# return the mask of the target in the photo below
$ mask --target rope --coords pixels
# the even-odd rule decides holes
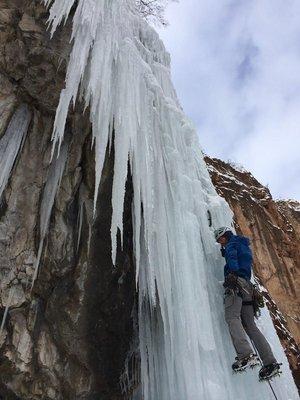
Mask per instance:
[[[255,345],[252,339],[250,339],[255,352],[257,355],[259,359],[261,365],[263,368],[263,364],[259,354]],[[273,394],[275,399],[278,400],[278,397],[277,397],[275,392],[272,386],[270,381],[267,378],[267,381]]]

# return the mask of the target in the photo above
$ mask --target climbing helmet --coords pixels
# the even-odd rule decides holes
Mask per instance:
[[[214,232],[215,239],[217,242],[219,238],[225,234],[225,232],[231,231],[231,228],[227,227],[221,227],[217,229]]]

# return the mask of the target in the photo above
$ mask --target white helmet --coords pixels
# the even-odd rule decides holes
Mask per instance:
[[[227,227],[221,227],[219,228],[214,231],[214,234],[216,241],[222,236],[226,233],[225,232],[231,231],[231,228]]]

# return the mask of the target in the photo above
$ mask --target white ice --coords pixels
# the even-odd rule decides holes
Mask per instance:
[[[23,104],[18,107],[14,113],[4,134],[0,140],[0,200],[8,182],[9,178],[17,156],[23,143],[27,133],[29,124],[31,119],[31,113],[27,105]]]
[[[62,146],[58,157],[53,159],[49,169],[47,179],[43,192],[41,204],[40,209],[40,239],[38,251],[37,258],[34,265],[34,273],[32,281],[32,288],[38,275],[38,274],[42,252],[43,250],[44,241],[48,232],[48,230],[51,214],[55,200],[55,197],[60,185],[64,170],[67,158],[68,152],[68,146],[66,142]]]
[[[213,228],[232,223],[232,214],[227,204],[216,193],[204,162],[197,134],[180,107],[170,77],[169,56],[155,31],[137,15],[132,0],[54,0],[49,14],[53,33],[59,23],[67,18],[71,7],[77,3],[73,19],[72,48],[64,87],[57,110],[53,134],[54,143],[62,144],[68,109],[78,98],[89,108],[95,148],[96,166],[95,201],[97,196],[106,150],[114,138],[115,159],[112,201],[113,210],[111,230],[113,261],[116,255],[116,236],[118,229],[122,232],[123,203],[129,160],[132,174],[134,193],[133,205],[134,245],[139,296],[139,341],[141,357],[141,396],[136,393],[134,399],[153,400],[271,400],[274,396],[267,385],[258,383],[257,370],[237,377],[231,374],[231,364],[235,356],[224,319],[221,281],[223,263],[213,237]],[[290,373],[287,367],[277,386],[279,400],[296,400],[298,395]],[[287,362],[268,315],[264,315],[266,334],[281,361]],[[209,228],[207,210],[211,212],[213,225]]]

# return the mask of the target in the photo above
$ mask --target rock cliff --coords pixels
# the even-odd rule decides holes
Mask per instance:
[[[300,387],[300,296],[300,203],[292,200],[274,200],[268,188],[262,185],[254,178],[252,174],[233,164],[227,163],[215,158],[205,158],[213,182],[219,194],[226,199],[234,213],[237,232],[250,238],[254,254],[254,267],[255,273],[266,290],[265,294],[268,299],[268,303],[278,335],[282,341],[297,383]]]
[[[68,137],[67,144],[69,156],[67,161],[63,156],[55,163],[60,163],[61,178],[50,168],[51,136],[55,110],[64,84],[66,61],[68,57],[70,32],[68,23],[51,39],[46,29],[47,11],[39,1],[11,0],[0,0],[0,155],[0,190],[1,195],[0,218],[0,317],[4,316],[6,306],[10,307],[0,337],[0,393],[3,399],[118,399],[123,398],[119,383],[133,335],[133,313],[135,297],[134,263],[132,259],[131,226],[131,185],[129,180],[124,212],[125,242],[117,257],[117,268],[113,268],[111,261],[110,231],[113,152],[107,155],[98,200],[99,215],[93,216],[94,174],[94,155],[91,149],[90,123],[79,108],[70,111],[67,126]],[[32,288],[34,273],[38,265],[40,272]],[[18,143],[11,139],[17,134]]]

